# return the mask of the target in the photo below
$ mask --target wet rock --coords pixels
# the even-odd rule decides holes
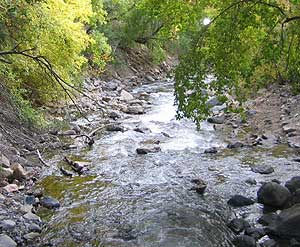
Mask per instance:
[[[278,208],[283,208],[287,203],[290,198],[291,200],[291,194],[289,190],[285,187],[279,184],[273,182],[269,182],[261,186],[257,193],[258,201],[258,202],[271,207]]]
[[[161,148],[159,147],[155,147],[151,148],[137,148],[136,150],[137,154],[145,154],[152,153],[156,153],[161,151]]]
[[[233,240],[233,244],[238,247],[256,247],[256,242],[254,238],[250,236],[244,235],[240,235],[242,236],[238,236]]]
[[[197,184],[191,188],[193,189],[191,190],[195,190],[197,193],[201,194],[205,194],[204,193],[207,187],[207,183],[203,180],[199,178],[195,179],[194,179],[190,182]]]
[[[14,221],[10,220],[4,220],[0,222],[0,227],[1,229],[6,231],[11,230],[15,228],[16,224]]]
[[[146,75],[145,79],[146,79],[150,82],[155,82],[155,79],[150,75]]]
[[[207,122],[214,124],[223,124],[225,120],[225,117],[223,116],[212,116],[214,117],[209,117],[207,120]]]
[[[63,131],[65,132],[60,133],[60,135],[70,136],[71,135],[76,135],[77,134],[75,130],[71,129],[72,130]]]
[[[10,167],[10,163],[9,159],[5,156],[4,155],[0,155],[0,167],[9,168]]]
[[[35,214],[31,213],[32,212],[27,212],[29,213],[26,213],[23,217],[28,220],[36,221],[40,221],[40,217]]]
[[[5,234],[0,234],[0,247],[16,247],[17,245],[17,243],[15,241]]]
[[[239,195],[235,195],[229,199],[227,203],[231,206],[235,207],[239,207],[248,206],[253,204],[256,202],[253,199],[245,197],[246,196]]]
[[[204,151],[204,153],[209,154],[214,154],[218,152],[217,148],[216,147],[212,147],[207,149]]]
[[[300,176],[296,176],[292,178],[286,182],[285,187],[287,187],[291,193],[295,193],[296,191],[296,190],[300,189]]]
[[[121,131],[122,133],[124,130],[124,128],[122,126],[118,125],[109,125],[106,127],[106,131],[115,132]]]
[[[240,142],[236,141],[238,142],[229,143],[227,146],[227,148],[232,149],[240,148],[244,146],[244,144]]]
[[[145,127],[137,127],[133,129],[135,131],[143,134],[147,133],[151,133],[151,130],[149,128]]]
[[[294,204],[300,203],[300,189],[298,189],[293,193],[293,197],[292,202]]]
[[[255,173],[264,174],[269,174],[274,172],[274,168],[268,165],[256,165],[252,167],[251,166],[251,171]]]
[[[128,92],[124,90],[122,90],[120,96],[120,100],[127,101],[129,101],[134,100],[134,96]]]
[[[141,106],[128,106],[126,110],[125,109],[125,113],[130,114],[137,115],[144,114],[144,108]]]
[[[257,240],[261,238],[266,235],[266,233],[264,229],[263,228],[249,227],[250,228],[246,228],[245,233],[247,235],[252,237]]]
[[[259,223],[264,226],[267,226],[271,224],[275,221],[277,220],[278,216],[276,213],[268,213],[263,215],[258,219],[258,223]]]
[[[31,241],[39,237],[40,235],[40,233],[35,232],[31,232],[27,234],[26,234],[23,236],[25,240],[26,239],[27,241]]]
[[[1,180],[12,177],[13,173],[13,170],[9,168],[5,168],[1,167],[0,170],[0,180]]]
[[[256,180],[252,178],[247,178],[249,179],[245,180],[245,183],[252,185],[256,185],[257,183],[257,181]]]
[[[11,166],[11,167],[13,171],[13,178],[18,180],[25,179],[27,177],[27,173],[23,167],[24,166],[19,165],[21,164],[15,163]]]
[[[18,185],[14,184],[9,184],[4,187],[2,188],[9,193],[15,192],[19,190],[19,189]]]
[[[234,233],[238,234],[242,232],[247,228],[250,227],[250,224],[245,220],[241,218],[238,218],[231,220],[228,225],[228,226]]]
[[[293,239],[293,238],[299,241],[300,239],[300,204],[296,204],[290,208],[283,210],[279,215],[276,221],[272,223],[272,225],[268,227],[268,235],[269,235],[276,238],[283,239]]]
[[[59,208],[60,206],[60,202],[57,200],[51,197],[43,197],[40,201],[41,206],[42,206],[49,209]]]

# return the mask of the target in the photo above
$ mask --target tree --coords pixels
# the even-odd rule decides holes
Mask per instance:
[[[300,14],[299,1],[251,1],[247,0],[231,1],[212,1],[204,2],[203,11],[211,20],[209,25],[200,27],[200,29],[192,31],[193,42],[188,52],[180,57],[180,64],[176,70],[176,80],[175,87],[178,106],[178,117],[187,117],[192,119],[198,124],[211,113],[209,107],[206,103],[209,97],[206,90],[210,91],[219,96],[222,101],[228,101],[228,95],[232,95],[241,103],[260,87],[276,81],[283,83],[291,83],[295,89],[299,89],[300,77],[300,55],[299,51],[300,39]],[[210,84],[204,81],[210,75],[214,75],[214,79]]]

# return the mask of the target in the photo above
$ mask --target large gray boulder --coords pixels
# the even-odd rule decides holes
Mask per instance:
[[[268,182],[270,183],[266,183],[257,191],[258,202],[264,204],[264,205],[276,208],[283,208],[291,198],[291,194],[289,190],[285,187],[277,183],[273,182]]]
[[[300,190],[300,176],[296,176],[292,178],[286,182],[285,186],[289,189],[291,193],[295,193],[299,188]]]
[[[284,210],[280,213],[278,218],[267,228],[268,231],[268,235],[275,238],[284,239],[295,239],[299,241],[300,239],[300,204],[297,204],[292,207]]]

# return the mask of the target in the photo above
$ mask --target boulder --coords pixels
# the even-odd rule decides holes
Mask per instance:
[[[106,131],[113,132],[120,132],[118,131],[123,132],[124,130],[124,128],[122,126],[118,125],[109,125],[106,127]]]
[[[8,231],[6,230],[11,230],[15,228],[16,224],[14,221],[10,220],[4,220],[0,222],[0,228],[3,230]]]
[[[18,185],[14,184],[9,184],[4,187],[2,188],[5,190],[9,193],[15,192],[19,190],[19,189]]]
[[[268,213],[263,215],[258,219],[258,223],[259,223],[264,226],[266,226],[270,225],[275,221],[277,220],[278,216],[276,213]]]
[[[227,203],[231,206],[235,207],[239,207],[248,206],[253,204],[256,202],[253,199],[245,197],[246,196],[239,195],[235,195],[229,199]]]
[[[25,240],[26,239],[28,241],[32,241],[40,236],[40,233],[35,232],[32,232],[28,233],[23,236]]]
[[[33,221],[41,221],[40,217],[35,214],[31,213],[33,212],[30,212],[26,213],[23,217],[28,220]]]
[[[288,202],[290,198],[291,200],[291,194],[289,190],[285,187],[277,183],[272,182],[268,182],[261,186],[257,193],[258,202],[270,207],[277,208],[283,208]]]
[[[210,107],[220,106],[224,104],[217,99],[219,98],[215,96],[211,98],[206,102],[206,104],[209,108]]]
[[[293,148],[300,148],[300,136],[292,136],[294,137],[289,137],[288,140],[288,145]]]
[[[238,247],[256,247],[256,241],[253,237],[245,235],[240,235],[242,236],[238,236],[233,240],[233,244]]]
[[[251,166],[251,171],[256,172],[254,173],[265,174],[269,174],[274,172],[274,168],[268,165],[256,165],[252,167]]]
[[[296,204],[290,208],[283,210],[278,216],[277,220],[272,223],[267,229],[268,233],[271,237],[282,239],[295,239],[299,241],[300,239],[300,204]]]
[[[0,234],[0,247],[16,247],[17,245],[17,243],[15,241],[5,234]]]
[[[285,187],[287,187],[291,193],[295,193],[296,191],[296,190],[300,189],[300,176],[296,176],[292,178],[285,183]]]

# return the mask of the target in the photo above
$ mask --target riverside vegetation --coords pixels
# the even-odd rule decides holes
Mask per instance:
[[[31,246],[47,244],[70,246],[87,243],[93,246],[150,246],[160,243],[156,246],[193,246],[201,243],[207,246],[298,246],[300,235],[294,224],[298,223],[299,177],[292,177],[297,171],[300,127],[297,123],[300,109],[297,104],[300,85],[300,27],[300,4],[299,0],[279,1],[213,1],[182,0],[174,1],[144,0],[3,0],[0,4],[0,98],[1,160],[0,173],[1,183],[0,246]],[[35,213],[49,220],[53,212],[44,214],[39,208],[57,209],[68,203],[72,205],[68,215],[76,210],[79,219],[84,213],[74,205],[82,204],[83,210],[92,213],[85,220],[89,224],[86,234],[74,235],[73,225],[60,213],[55,216],[62,225],[70,224],[69,234],[51,221],[47,227]],[[175,100],[177,121],[171,119],[147,121],[147,116],[158,117],[150,111],[155,105],[155,99],[166,107]],[[259,207],[253,197],[243,197],[242,193],[252,193],[258,189],[257,201],[272,211],[283,210],[280,214],[264,214],[258,223],[269,226],[265,229],[257,225]],[[144,203],[147,214],[137,213],[132,216],[131,221],[144,217],[161,231],[161,240],[153,229],[130,221],[129,216],[134,207],[141,209]],[[107,200],[110,204],[102,210],[119,208],[125,217],[116,218],[118,210],[108,219],[98,211],[92,201]],[[137,164],[136,156],[146,156],[142,163],[146,175],[153,176],[148,166],[152,167],[157,178],[149,181],[138,169],[131,169],[129,164]],[[105,156],[105,152],[111,152],[106,140],[122,147],[115,156],[121,155],[120,167],[115,167],[115,157]],[[110,199],[101,193],[92,198],[86,190],[91,183],[100,190],[112,187],[108,192]],[[218,177],[215,188],[207,191],[213,195],[200,198],[200,205],[194,201],[195,192],[203,195],[214,179]],[[237,218],[233,219],[228,210],[214,195],[221,195],[235,211]],[[203,126],[205,118],[217,130],[228,145]],[[184,208],[168,203],[170,199],[164,195],[174,188],[174,197]],[[163,217],[165,208],[159,207],[166,203],[172,221],[180,221],[176,227]],[[194,129],[187,118],[194,122],[200,132],[189,132],[190,140],[183,139],[185,129]],[[260,158],[266,163],[277,162],[276,151],[284,163],[279,165],[257,164],[254,159]],[[247,167],[256,175],[251,175],[236,164],[236,160],[246,160]],[[147,205],[159,209],[162,220],[157,222]],[[104,146],[103,160],[96,158],[91,148],[97,149]],[[132,202],[124,192],[139,197],[124,185],[125,183],[143,199]],[[183,165],[170,166],[177,144],[179,148],[176,157]],[[108,139],[96,135],[103,132],[124,133]],[[93,227],[92,218],[99,216],[104,228]],[[199,153],[205,153],[200,169],[194,161]],[[131,131],[142,134],[143,138],[138,137],[128,145]],[[173,93],[166,74],[173,78],[175,99],[169,96]],[[33,188],[41,173],[50,176]],[[166,177],[155,173],[160,166],[163,174],[169,169],[170,176]],[[191,186],[191,193],[184,196],[187,205],[179,196]],[[140,182],[133,182],[125,175],[128,171]],[[158,193],[160,199],[147,198],[154,190]],[[167,103],[154,98],[161,94],[168,99]],[[43,167],[50,165],[53,175],[45,173]],[[236,183],[238,194],[232,195],[231,185]],[[64,150],[57,156],[50,152],[51,149]],[[163,119],[170,113],[159,108]],[[66,184],[55,177],[59,174],[65,177]],[[224,169],[218,167],[218,158],[224,162]],[[147,126],[135,125],[135,121],[146,122]],[[188,167],[183,157],[190,161],[193,172]],[[123,199],[133,206],[123,208]],[[85,160],[87,156],[95,161],[91,165]],[[96,228],[102,240],[92,234]],[[243,175],[240,179],[234,174],[240,170]],[[80,202],[81,193],[87,193],[85,199]],[[171,142],[174,138],[183,141],[179,144]],[[213,241],[210,229],[218,236]],[[146,112],[145,119],[135,117]],[[280,185],[281,179],[287,181],[285,186]],[[192,220],[191,214],[198,219],[198,223]],[[207,213],[208,208],[214,208],[213,213]],[[177,132],[167,133],[173,127]],[[223,170],[216,175],[214,169]],[[103,181],[98,181],[98,176],[103,176]],[[111,226],[106,221],[115,220]],[[268,182],[261,186],[256,182]],[[108,181],[111,176],[116,183]],[[252,150],[262,156],[253,155]],[[127,171],[120,172],[127,165]],[[73,192],[73,186],[80,189]],[[195,229],[206,233],[201,235]],[[272,151],[272,159],[267,153]],[[63,233],[66,238],[58,238]],[[175,145],[170,149],[169,142]],[[161,80],[161,89],[157,84]],[[207,181],[200,179],[207,176]],[[202,219],[209,217],[209,222]]]

